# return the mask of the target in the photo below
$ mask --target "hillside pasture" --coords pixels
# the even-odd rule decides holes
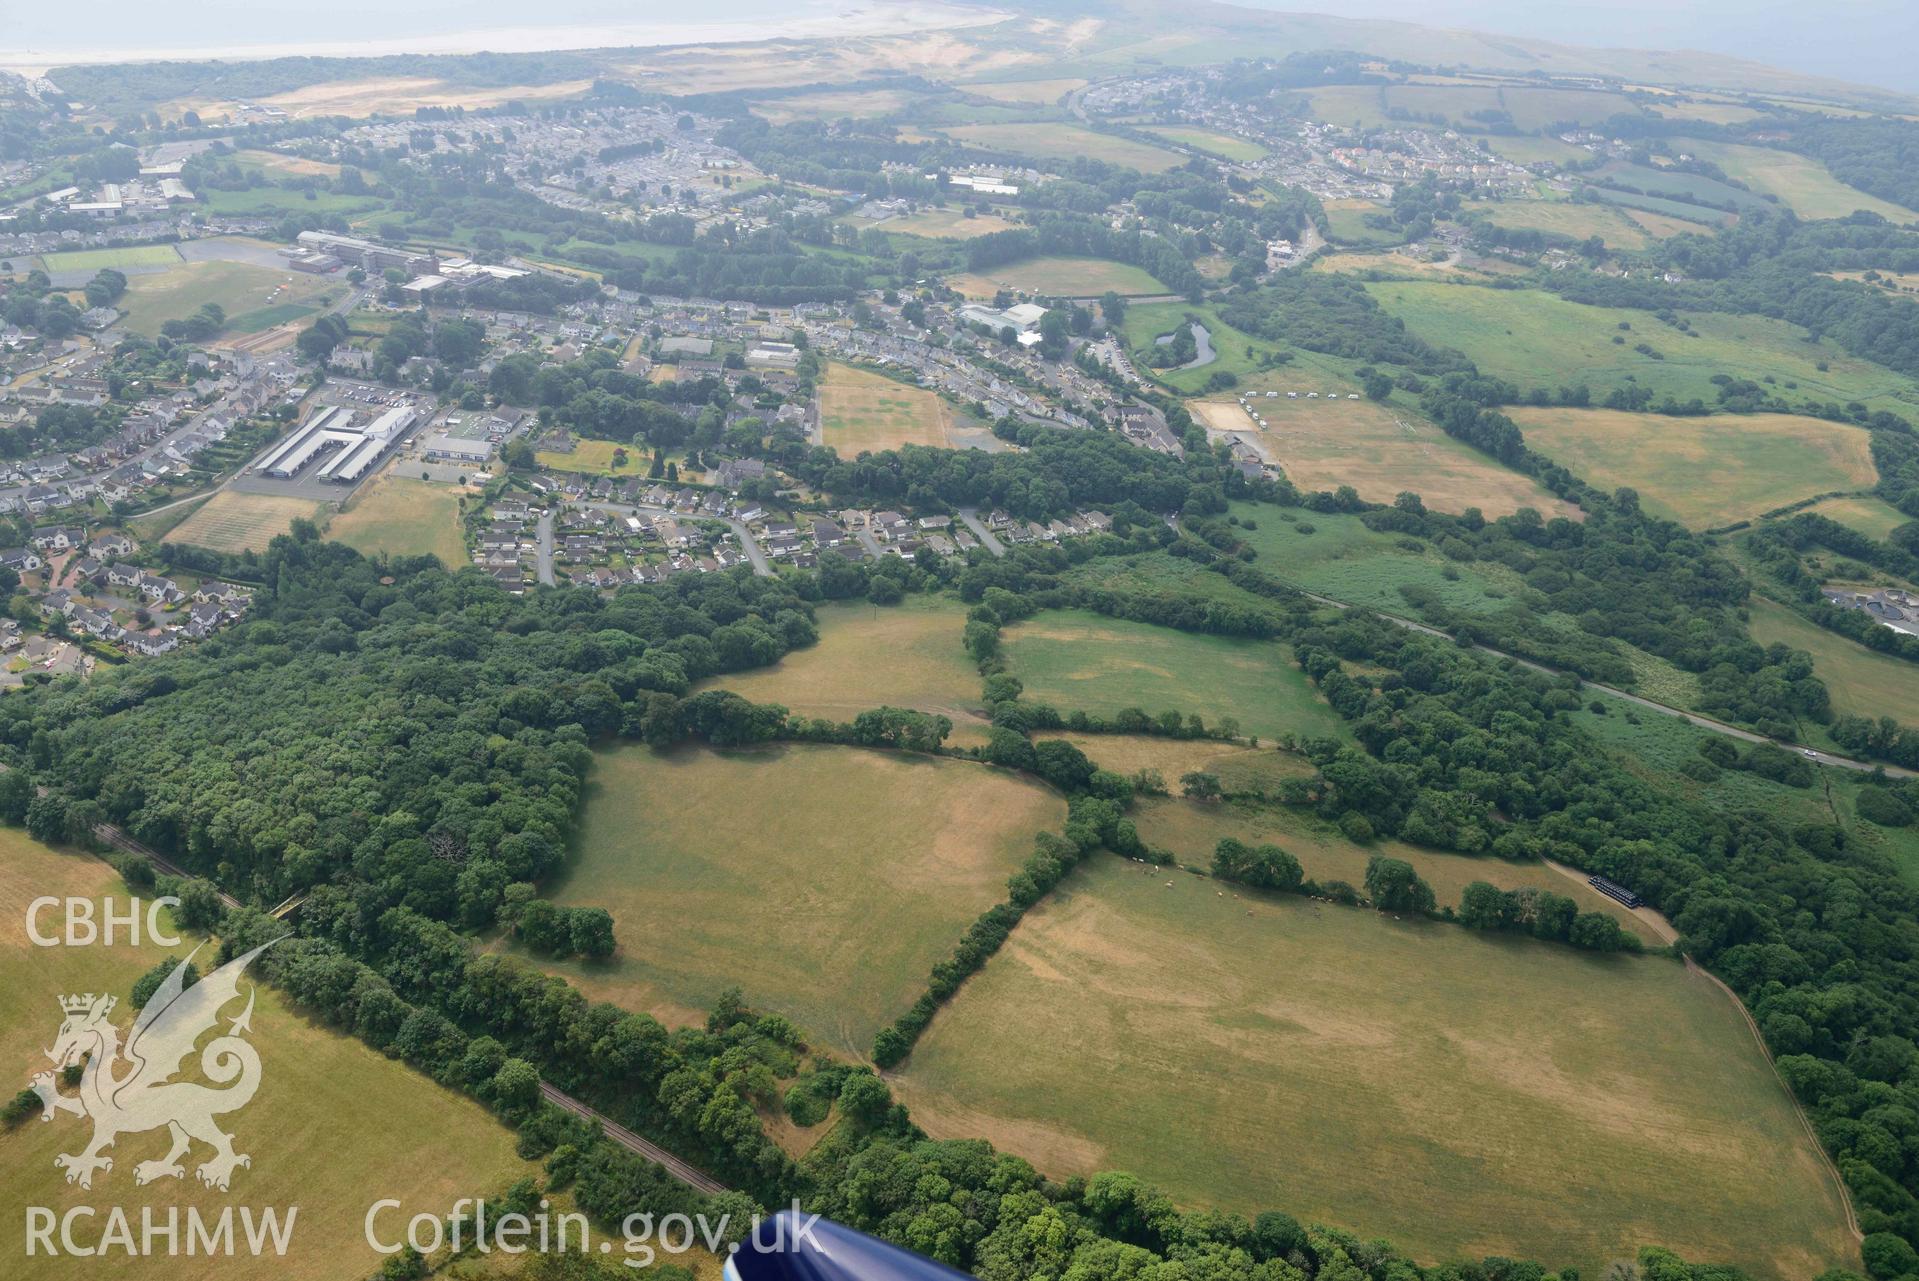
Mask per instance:
[[[934,393],[873,372],[834,362],[829,364],[818,388],[822,442],[849,460],[864,452],[877,452],[910,444],[944,447],[951,446],[952,410]]]
[[[1653,947],[1664,942],[1658,930],[1627,908],[1593,889],[1584,877],[1556,870],[1543,862],[1516,861],[1431,850],[1388,839],[1361,846],[1309,810],[1251,802],[1201,803],[1173,796],[1139,801],[1132,816],[1141,835],[1149,844],[1170,850],[1184,866],[1209,867],[1217,842],[1230,837],[1248,844],[1276,844],[1298,859],[1307,877],[1323,883],[1336,880],[1362,888],[1367,861],[1377,853],[1408,861],[1432,887],[1440,907],[1457,907],[1468,884],[1479,880],[1509,891],[1543,890],[1573,899],[1581,911],[1604,911]]]
[[[791,1016],[818,1043],[860,1058],[869,1051],[874,1033],[913,1003],[935,961],[945,958],[976,915],[1005,897],[1005,881],[1031,851],[1036,832],[1060,829],[1066,806],[1058,794],[1006,772],[964,762],[845,748],[794,746],[725,753],[693,748],[664,754],[632,745],[601,753],[593,770],[575,860],[552,896],[558,903],[607,907],[614,917],[620,949],[611,962],[548,964],[590,995],[679,1024],[699,1020],[724,990],[738,985],[751,1005]]]
[[[1210,727],[1235,718],[1242,732],[1270,739],[1289,733],[1298,737],[1345,736],[1344,725],[1292,662],[1291,650],[1281,643],[1184,632],[1075,610],[1046,611],[1003,632],[1003,645],[1009,669],[1024,682],[1027,700],[1054,705],[1063,712],[1081,710],[1107,718],[1131,707],[1155,716],[1170,710],[1200,715]]]
[[[1619,209],[1608,205],[1563,201],[1527,200],[1523,201],[1473,202],[1464,207],[1471,212],[1482,214],[1496,226],[1516,230],[1534,230],[1583,240],[1597,235],[1612,249],[1634,251],[1647,247],[1653,241],[1647,230]]]
[[[393,557],[433,555],[449,570],[457,570],[469,562],[462,529],[459,488],[403,475],[391,468],[358,490],[348,505],[330,520],[326,536],[371,556],[384,554]]]
[[[360,79],[320,82],[262,99],[263,104],[278,107],[296,119],[320,116],[344,116],[358,118],[374,115],[410,115],[421,107],[457,107],[473,111],[500,106],[511,101],[543,101],[579,95],[592,87],[589,80],[498,86],[457,85],[432,77],[369,77]]]
[[[201,547],[226,554],[250,550],[263,553],[274,536],[289,532],[294,519],[318,520],[328,505],[318,501],[285,496],[247,493],[232,489],[221,490],[167,534],[167,541]]]
[[[1919,221],[1919,213],[1861,191],[1838,180],[1819,160],[1783,149],[1691,139],[1682,141],[1685,149],[1704,160],[1717,164],[1726,174],[1762,194],[1774,196],[1804,219],[1842,218],[1858,210],[1867,210],[1900,225]]]
[[[817,607],[818,642],[789,652],[776,665],[715,677],[707,685],[729,689],[756,703],[778,703],[800,716],[850,722],[859,712],[888,704],[946,716],[956,727],[951,742],[983,743],[989,725],[981,713],[981,678],[962,645],[964,610],[951,599],[913,596],[896,606],[883,607],[863,602],[833,602]]]
[[[914,100],[913,96],[902,91],[881,89],[864,91],[827,91],[755,101],[749,105],[752,112],[776,126],[794,122],[869,118],[889,115],[901,110]]]
[[[1819,627],[1786,607],[1764,597],[1754,596],[1748,603],[1751,637],[1763,646],[1779,643],[1811,654],[1815,673],[1828,687],[1834,711],[1841,715],[1856,715],[1874,719],[1887,715],[1905,724],[1919,723],[1919,665],[1871,650],[1843,636]]]
[[[1368,284],[1369,292],[1418,337],[1463,351],[1484,372],[1527,390],[1585,384],[1596,402],[1617,388],[1642,387],[1658,397],[1716,405],[1718,388],[1711,380],[1718,373],[1755,381],[1790,403],[1858,401],[1911,418],[1919,413],[1919,384],[1884,367],[1847,355],[1829,340],[1811,342],[1793,325],[1763,317],[1696,313],[1687,317],[1691,332],[1682,332],[1644,311],[1582,305],[1536,289],[1495,289],[1435,281],[1384,281]],[[1652,356],[1636,349],[1642,342],[1654,350]]]
[[[1636,489],[1646,510],[1701,530],[1727,525],[1823,492],[1868,488],[1877,481],[1866,430],[1821,419],[1783,414],[1729,415],[1678,418],[1604,410],[1515,407],[1509,412],[1531,446],[1602,489],[1626,486]]]
[[[937,1018],[893,1081],[897,1092],[934,1136],[983,1135],[1056,1177],[1123,1168],[1164,1189],[1176,1203],[1250,1214],[1272,1208],[1388,1238],[1422,1261],[1501,1254],[1597,1274],[1644,1243],[1659,1242],[1690,1258],[1731,1262],[1768,1281],[1858,1265],[1835,1186],[1737,1007],[1709,980],[1661,958],[1596,957],[1570,948],[1248,891],[1103,855],[1092,860],[1028,915],[1004,947]]]
[[[1883,540],[1895,529],[1913,519],[1881,499],[1866,494],[1832,498],[1822,501],[1805,510],[1824,516],[1876,540]]]
[[[1088,158],[1149,173],[1161,172],[1185,162],[1178,153],[1114,135],[1104,134],[1075,125],[1051,123],[970,124],[941,130],[955,141],[989,151],[1051,160]]]
[[[1153,126],[1144,131],[1168,142],[1189,147],[1236,162],[1249,163],[1262,159],[1269,154],[1266,148],[1257,143],[1215,130],[1192,126]]]
[[[1073,297],[1095,297],[1111,291],[1127,297],[1167,293],[1166,286],[1142,268],[1111,260],[1077,256],[1040,256],[1015,261],[974,273],[963,273],[948,277],[947,284],[969,299],[982,300],[992,299],[1001,288],[1034,294]]]
[[[1389,503],[1401,492],[1418,492],[1429,508],[1456,513],[1475,506],[1488,516],[1508,515],[1522,507],[1532,507],[1546,515],[1580,516],[1579,511],[1526,476],[1453,439],[1409,407],[1369,400],[1281,398],[1252,401],[1262,426],[1234,401],[1200,401],[1189,407],[1210,430],[1246,440],[1264,458],[1281,466],[1289,480],[1303,491],[1333,490],[1351,484],[1367,501]]]
[[[412,1213],[446,1214],[461,1196],[496,1196],[536,1166],[515,1157],[515,1134],[478,1103],[298,1011],[274,988],[242,979],[241,992],[256,996],[249,1037],[261,1060],[260,1090],[246,1106],[219,1119],[252,1164],[235,1171],[228,1193],[201,1186],[193,1172],[209,1150],[195,1143],[183,1179],[136,1185],[135,1164],[166,1154],[165,1132],[125,1133],[112,1149],[115,1164],[89,1190],[65,1183],[52,1158],[83,1148],[88,1123],[67,1114],[47,1123],[31,1118],[5,1136],[7,1155],[0,1190],[10,1204],[45,1206],[60,1214],[77,1205],[122,1206],[136,1227],[148,1206],[163,1223],[168,1207],[194,1208],[211,1223],[230,1205],[299,1207],[286,1256],[272,1260],[271,1275],[291,1281],[331,1281],[374,1274],[382,1260],[366,1243],[362,1223],[375,1197],[399,1197]],[[52,850],[9,828],[0,832],[0,1053],[18,1086],[49,1064],[43,1054],[60,1022],[59,998],[76,992],[115,993],[122,1003],[113,1020],[124,1032],[131,1021],[130,989],[145,971],[169,957],[184,959],[202,940],[188,935],[176,946],[30,947],[24,926],[28,901],[41,895],[113,898],[122,910],[129,891],[105,863],[89,856]],[[164,1244],[133,1271],[153,1281],[230,1281],[261,1276],[261,1261],[245,1253],[223,1257],[187,1256],[183,1237],[179,1254],[169,1257]],[[74,1281],[101,1274],[101,1259],[61,1254],[37,1257],[25,1273],[41,1281]],[[0,1251],[17,1260],[25,1255],[22,1216],[11,1213],[0,1226]],[[433,1160],[425,1161],[395,1135],[432,1135]],[[211,969],[214,944],[207,940],[195,961]],[[59,930],[58,909],[41,917],[41,930]],[[106,1227],[103,1207],[92,1231]]]

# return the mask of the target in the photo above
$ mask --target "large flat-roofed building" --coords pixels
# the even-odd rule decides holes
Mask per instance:
[[[298,237],[298,244],[307,251],[327,254],[346,262],[356,264],[369,271],[382,271],[391,267],[422,275],[438,273],[438,261],[431,255],[383,245],[358,238],[317,231],[302,231]]]
[[[388,410],[370,423],[355,425],[353,410],[344,406],[328,406],[316,412],[307,422],[265,456],[257,468],[262,474],[278,479],[291,479],[329,452],[331,456],[319,465],[318,478],[339,483],[354,483],[386,456],[417,418],[414,410],[405,406]]]

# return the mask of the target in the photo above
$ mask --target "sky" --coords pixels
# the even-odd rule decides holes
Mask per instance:
[[[1655,0],[1317,0],[1229,0],[1234,3],[1278,11],[1315,11],[1353,18],[1382,18],[1593,46],[1668,50],[1695,49],[1741,57],[1790,70],[1919,93],[1919,0]]]

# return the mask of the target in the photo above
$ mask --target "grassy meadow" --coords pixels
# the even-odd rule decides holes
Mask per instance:
[[[1910,522],[1911,518],[1881,499],[1866,494],[1826,499],[1805,510],[1824,516],[1876,540],[1882,540],[1895,529]]]
[[[1210,129],[1188,126],[1155,126],[1144,131],[1169,142],[1197,149],[1232,161],[1250,163],[1264,158],[1268,153],[1266,148],[1254,142]]]
[[[1567,236],[1582,240],[1598,235],[1612,249],[1631,251],[1646,248],[1654,240],[1646,229],[1618,208],[1609,205],[1563,201],[1527,200],[1523,201],[1473,202],[1466,206],[1469,211],[1482,214],[1496,226],[1518,230],[1533,230]]]
[[[1541,862],[1518,862],[1425,849],[1390,839],[1360,846],[1308,810],[1248,802],[1202,803],[1174,797],[1140,801],[1133,817],[1142,838],[1175,854],[1183,865],[1207,868],[1218,841],[1231,837],[1249,844],[1274,843],[1295,856],[1309,878],[1323,882],[1337,880],[1362,888],[1368,859],[1378,853],[1410,862],[1433,888],[1440,907],[1457,906],[1467,885],[1481,880],[1507,890],[1540,889],[1574,899],[1582,911],[1605,911],[1639,936],[1649,946],[1660,946],[1665,940],[1660,931],[1625,907],[1593,890],[1583,877],[1557,871]]]
[[[847,721],[862,711],[887,704],[948,716],[956,728],[949,741],[963,744],[984,741],[987,723],[980,713],[981,678],[961,644],[965,609],[951,599],[912,596],[896,606],[879,606],[864,602],[825,603],[817,608],[819,642],[788,653],[776,665],[714,678],[709,685],[729,689],[754,702],[781,704],[797,715]]]
[[[327,528],[327,538],[349,545],[367,555],[413,556],[434,555],[449,569],[457,570],[469,562],[460,515],[460,489],[401,475],[391,469],[359,489],[349,506],[334,516]]]
[[[1345,736],[1343,721],[1323,702],[1291,660],[1291,651],[1281,643],[1188,633],[1076,610],[1047,611],[1002,633],[1008,668],[1025,683],[1027,699],[1107,717],[1133,707],[1154,715],[1170,710],[1201,715],[1209,726],[1229,717],[1237,719],[1243,733],[1271,739],[1287,732],[1299,737]]]
[[[1228,792],[1274,789],[1287,778],[1310,777],[1317,771],[1303,755],[1281,751],[1265,745],[1255,748],[1244,743],[1205,739],[1179,739],[1149,735],[1061,733],[1057,735],[1076,746],[1101,767],[1129,777],[1143,770],[1157,770],[1170,789],[1177,793],[1183,774],[1196,771],[1216,774]]]
[[[1763,194],[1773,195],[1804,219],[1842,218],[1858,210],[1868,210],[1895,223],[1909,224],[1919,220],[1919,213],[1858,190],[1840,181],[1819,160],[1777,148],[1688,139],[1682,147],[1701,159],[1717,164],[1726,174]]]
[[[1774,414],[1673,417],[1606,410],[1514,407],[1509,412],[1531,446],[1599,487],[1633,486],[1647,510],[1695,528],[1713,528],[1750,518],[1819,493],[1870,487],[1877,479],[1865,429],[1808,417]]]
[[[1919,723],[1919,665],[1871,650],[1843,636],[1820,627],[1774,601],[1756,595],[1748,602],[1751,635],[1761,644],[1781,643],[1812,655],[1815,672],[1829,687],[1833,709],[1838,713],[1870,717],[1891,716],[1906,724]]]
[[[1789,401],[1858,401],[1910,417],[1919,409],[1919,385],[1887,369],[1846,355],[1830,342],[1811,343],[1793,326],[1763,317],[1696,314],[1688,317],[1692,334],[1683,333],[1642,311],[1584,306],[1538,290],[1499,290],[1443,282],[1387,281],[1368,285],[1374,296],[1418,337],[1463,351],[1484,373],[1516,383],[1522,390],[1585,383],[1597,400],[1616,388],[1639,385],[1658,395],[1717,404],[1716,373],[1758,381]],[[1643,341],[1660,354],[1656,358],[1634,350]]]
[[[164,1155],[168,1142],[159,1131],[124,1135],[112,1150],[114,1168],[97,1175],[91,1191],[66,1184],[52,1157],[81,1150],[91,1127],[83,1119],[64,1114],[49,1122],[32,1119],[0,1135],[0,1192],[11,1206],[123,1205],[137,1226],[141,1207],[193,1206],[212,1218],[228,1205],[298,1207],[288,1254],[272,1264],[271,1275],[291,1281],[351,1281],[374,1273],[382,1259],[365,1244],[361,1223],[370,1204],[381,1197],[400,1197],[411,1211],[445,1212],[462,1196],[495,1196],[536,1167],[515,1157],[515,1135],[479,1104],[294,1010],[274,988],[259,986],[250,1039],[262,1061],[260,1089],[248,1106],[219,1119],[253,1164],[234,1173],[230,1193],[203,1188],[192,1172],[208,1151],[196,1143],[183,1180],[136,1186],[134,1165]],[[59,996],[114,991],[123,1001],[113,1020],[125,1030],[131,1020],[127,994],[140,975],[169,955],[184,958],[199,939],[170,950],[156,946],[29,947],[24,927],[26,903],[39,895],[125,898],[128,890],[106,864],[89,856],[53,851],[10,828],[0,832],[0,1055],[20,1084],[47,1065],[43,1053],[60,1021]],[[164,1251],[137,1269],[149,1281],[220,1281],[261,1276],[259,1259],[166,1257]],[[26,1275],[45,1281],[103,1275],[101,1259],[64,1256],[35,1259]],[[0,1252],[18,1260],[24,1253],[23,1221],[16,1211],[0,1225]],[[419,1159],[421,1136],[430,1136],[432,1160]],[[58,930],[58,912],[44,914],[40,928]]]
[[[1524,590],[1522,579],[1504,567],[1485,563],[1452,563],[1423,543],[1407,543],[1367,528],[1355,514],[1279,513],[1272,508],[1241,504],[1232,509],[1241,522],[1239,536],[1256,550],[1256,566],[1286,583],[1348,603],[1402,615],[1413,611],[1398,589],[1403,584],[1431,590],[1447,608],[1475,614],[1493,613],[1511,606]]]
[[[610,963],[545,963],[589,994],[679,1024],[698,1020],[724,990],[738,985],[750,1003],[794,1018],[819,1044],[864,1057],[875,1033],[916,1000],[935,961],[946,957],[976,915],[1005,897],[1005,881],[1030,852],[1036,832],[1061,828],[1066,806],[1057,793],[1002,771],[962,762],[834,747],[787,746],[741,753],[689,749],[663,754],[632,745],[601,754],[594,769],[573,865],[552,895],[557,903],[605,906],[614,918],[620,949]]]
[[[1597,957],[1574,949],[1278,896],[1236,895],[1212,880],[1097,856],[1027,917],[1004,947],[939,1016],[893,1081],[919,1123],[936,1135],[982,1134],[1056,1177],[1118,1167],[1163,1187],[1177,1202],[1251,1213],[1280,1206],[1304,1220],[1356,1225],[1424,1259],[1501,1255],[1575,1266],[1591,1277],[1644,1242],[1663,1243],[1690,1259],[1735,1262],[1760,1278],[1802,1277],[1857,1262],[1836,1189],[1736,1005],[1710,981],[1662,958]]]
[[[171,267],[182,262],[178,250],[171,244],[130,246],[60,252],[42,255],[37,259],[40,266],[50,274],[66,272],[96,272],[103,269],[140,270]]]
[[[836,362],[828,363],[818,391],[822,442],[849,460],[864,452],[877,452],[910,444],[944,447],[950,445],[951,410],[935,393],[885,376]]]

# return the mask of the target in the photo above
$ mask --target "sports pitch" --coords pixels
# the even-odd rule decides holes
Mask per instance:
[[[819,411],[823,443],[837,451],[842,458],[851,459],[863,452],[877,452],[912,444],[947,448],[951,443],[952,411],[935,393],[874,373],[834,362],[828,366],[819,388]]]

